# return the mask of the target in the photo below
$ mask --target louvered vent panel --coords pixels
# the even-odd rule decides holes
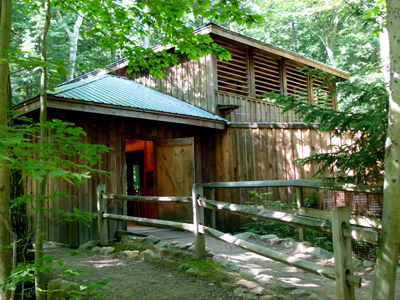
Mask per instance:
[[[218,86],[218,90],[241,95],[248,96],[249,92],[248,89],[248,78],[247,49],[242,49],[233,45],[229,45],[222,42],[218,40],[218,44],[223,47],[231,53],[232,60],[228,61],[222,61],[217,58],[217,68]]]
[[[333,96],[329,94],[332,88],[326,85],[322,85],[324,81],[317,78],[315,77],[317,76],[313,76],[312,84],[313,88],[313,98],[314,104],[333,109]]]
[[[305,72],[299,71],[295,65],[293,65],[286,63],[286,73],[287,87],[287,91],[288,95],[292,95],[296,97],[297,98],[306,100],[308,99],[307,84],[308,83],[307,76]]]
[[[257,96],[262,96],[264,93],[273,91],[278,93],[281,92],[280,75],[280,65],[279,61],[267,56],[262,55],[254,52],[253,56],[254,68],[255,88],[255,92]]]

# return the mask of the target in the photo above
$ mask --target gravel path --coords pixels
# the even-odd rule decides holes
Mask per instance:
[[[104,291],[104,295],[99,299],[138,299],[142,300],[175,299],[183,300],[188,299],[235,299],[234,294],[223,289],[216,283],[180,274],[160,266],[133,259],[119,258],[91,253],[69,256],[70,250],[63,248],[50,248],[47,253],[53,256],[63,258],[64,262],[71,268],[79,268],[89,270],[91,274],[84,274],[78,281],[83,284],[105,280],[109,280],[108,286]],[[291,295],[295,289],[299,296],[303,291],[316,297],[291,297],[283,299],[323,299],[332,300],[337,299],[334,281],[285,265],[208,237],[206,237],[206,246],[215,254],[223,254],[242,268],[241,273],[246,276],[249,280],[241,281],[240,285],[251,289],[250,280],[255,281],[267,288],[271,286],[281,286],[287,295]],[[178,241],[185,243],[193,243],[193,237],[190,233],[173,231],[164,229],[160,230],[152,229],[138,233],[145,235],[155,235],[167,242]],[[374,272],[373,267],[366,268],[362,266],[355,268],[355,274],[363,277],[363,287],[356,290],[356,299],[371,299],[372,283]],[[267,244],[259,241],[258,243],[278,251],[284,252],[325,266],[334,267],[332,261],[327,259],[317,259],[309,254],[297,253],[293,248]],[[398,279],[397,286],[396,300],[400,300],[400,279]]]

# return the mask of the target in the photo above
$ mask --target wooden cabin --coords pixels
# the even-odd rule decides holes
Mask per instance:
[[[155,79],[147,72],[126,73],[127,60],[121,60],[109,66],[115,73],[105,70],[97,70],[65,83],[48,93],[48,118],[72,122],[81,127],[87,132],[86,142],[106,145],[114,149],[102,158],[104,162],[97,167],[115,173],[110,177],[95,175],[78,188],[64,181],[56,180],[49,183],[49,191],[53,193],[63,191],[75,197],[48,203],[49,208],[60,208],[70,210],[75,206],[82,210],[96,211],[96,185],[104,182],[109,193],[169,196],[189,196],[193,182],[292,179],[305,179],[317,171],[315,166],[299,167],[292,160],[309,156],[312,152],[329,151],[328,145],[339,141],[332,141],[329,134],[317,133],[315,125],[306,125],[292,113],[281,114],[282,108],[261,97],[264,93],[272,91],[301,96],[311,102],[337,109],[335,96],[328,102],[321,100],[321,94],[330,90],[315,90],[316,82],[311,82],[311,78],[296,68],[305,66],[321,70],[345,80],[349,79],[349,74],[321,63],[211,24],[197,30],[198,34],[208,34],[231,53],[232,61],[221,61],[211,54],[203,57],[198,61],[190,61],[186,55],[179,55],[179,64],[165,69],[165,78]],[[190,208],[181,203],[175,206],[159,204],[122,204],[118,202],[109,202],[109,212],[154,218],[190,221],[191,215]],[[74,223],[64,224],[53,220],[52,214],[48,212],[47,235],[49,240],[75,246],[92,239],[97,239],[97,225],[95,221],[90,229]],[[249,191],[220,189],[216,196],[218,200],[236,203],[245,202]],[[38,113],[39,100],[38,96],[15,107],[21,112],[30,115]],[[227,220],[225,214],[217,217],[217,227],[225,231],[233,230],[238,224]],[[125,229],[126,225],[112,220],[109,224],[110,239],[114,237],[117,229]],[[26,182],[26,194],[36,193],[38,189],[37,182]]]

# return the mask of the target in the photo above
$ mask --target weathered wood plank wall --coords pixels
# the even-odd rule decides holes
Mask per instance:
[[[187,55],[179,54],[179,62],[177,66],[171,66],[164,70],[166,76],[161,79],[159,78],[155,78],[146,71],[133,72],[127,77],[145,86],[150,87],[175,97],[196,106],[213,113],[217,113],[217,107],[214,96],[214,71],[213,71],[215,60],[212,54],[201,57],[199,62],[197,61],[189,60]]]
[[[48,201],[45,208],[61,209],[71,212],[74,206],[82,210],[97,212],[96,199],[96,188],[99,183],[105,183],[107,192],[125,194],[126,180],[125,167],[126,163],[125,148],[125,141],[127,137],[148,140],[154,140],[187,137],[195,137],[195,153],[196,161],[195,176],[196,182],[206,182],[215,181],[215,131],[211,129],[177,124],[146,120],[123,118],[111,116],[66,111],[54,109],[49,109],[49,119],[60,119],[64,121],[73,122],[84,129],[88,135],[82,140],[89,143],[106,145],[112,148],[108,154],[104,154],[102,158],[103,163],[96,164],[98,169],[112,172],[116,175],[107,176],[95,174],[89,180],[85,180],[83,184],[79,187],[60,179],[50,180],[48,188],[50,193],[65,192],[73,198],[60,197],[57,201]],[[45,230],[45,239],[73,246],[77,246],[88,240],[98,239],[97,232],[97,222],[91,223],[91,228],[87,228],[83,224],[71,223],[61,223],[53,218],[57,217],[52,213],[46,212],[47,224]],[[109,201],[109,213],[126,214],[126,206],[120,201]],[[24,180],[26,194],[36,194],[38,190],[38,183],[34,180]],[[124,222],[110,221],[109,225],[110,239],[115,237],[115,230],[125,228]],[[35,216],[32,203],[27,206],[30,221],[34,224]],[[74,162],[78,162],[77,158],[73,157]]]
[[[302,167],[294,163],[294,160],[307,157],[313,152],[325,152],[330,151],[329,146],[333,141],[329,133],[317,133],[315,128],[272,128],[266,128],[256,124],[250,125],[238,124],[224,132],[217,132],[216,170],[217,182],[230,181],[286,180],[295,179],[305,179],[317,171],[317,166],[306,166]],[[220,201],[243,204],[250,200],[249,189],[234,189],[217,189],[216,199]],[[236,230],[235,226],[246,222],[241,217],[220,213],[218,217],[218,227],[229,231]],[[288,195],[295,192],[285,188],[280,188],[273,192],[278,193],[280,198],[286,199]],[[258,189],[259,194],[267,191],[264,189]]]

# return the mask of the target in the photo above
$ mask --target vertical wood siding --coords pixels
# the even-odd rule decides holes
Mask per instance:
[[[217,132],[216,171],[218,181],[244,181],[305,179],[316,172],[317,166],[306,166],[302,167],[294,163],[294,160],[307,157],[313,152],[326,152],[331,150],[327,146],[336,141],[330,139],[330,133],[317,133],[316,129],[278,128],[230,128],[225,132]],[[244,204],[252,198],[248,189],[217,189],[216,198],[221,201]],[[220,213],[218,220],[219,228],[230,231],[237,230],[237,226],[250,220],[235,216],[232,220],[232,215]],[[289,188],[278,188],[274,190],[273,198],[287,199],[289,194],[295,193]],[[317,200],[323,203],[322,199],[323,195],[317,195]],[[266,189],[258,189],[259,193],[266,192]]]
[[[60,119],[64,121],[73,122],[84,129],[88,135],[81,141],[96,144],[101,144],[112,148],[109,153],[103,154],[102,163],[98,163],[95,168],[112,172],[114,175],[107,176],[94,174],[79,187],[60,179],[50,180],[48,187],[50,194],[65,192],[74,197],[59,197],[57,201],[50,201],[46,202],[46,208],[61,209],[72,212],[74,206],[85,211],[97,212],[96,195],[96,188],[99,183],[105,183],[107,192],[125,194],[126,184],[125,164],[126,166],[125,143],[126,138],[137,138],[147,140],[154,140],[187,137],[195,137],[195,147],[196,167],[195,178],[196,182],[208,182],[215,181],[215,150],[216,146],[215,131],[211,129],[154,121],[123,118],[119,117],[66,111],[62,110],[49,109],[49,119]],[[60,223],[56,214],[46,212],[46,218],[45,239],[70,245],[77,246],[89,240],[98,239],[97,230],[97,221],[92,222],[90,228],[78,223]],[[114,200],[108,203],[109,212],[121,214],[126,213],[126,206],[123,202]],[[38,181],[25,179],[25,190],[27,195],[35,195],[38,190]],[[125,228],[124,222],[109,221],[109,239],[114,238],[116,230]],[[31,225],[35,219],[35,213],[30,202],[27,207]],[[77,157],[73,157],[74,162],[79,162]]]
[[[129,78],[145,86],[153,88],[191,104],[213,113],[217,113],[216,108],[217,107],[214,98],[214,69],[213,55],[207,55],[200,58],[200,61],[192,61],[188,59],[187,55],[179,54],[179,62],[177,66],[171,66],[164,70],[166,76],[162,78],[155,78],[146,71],[134,72],[128,75]]]

